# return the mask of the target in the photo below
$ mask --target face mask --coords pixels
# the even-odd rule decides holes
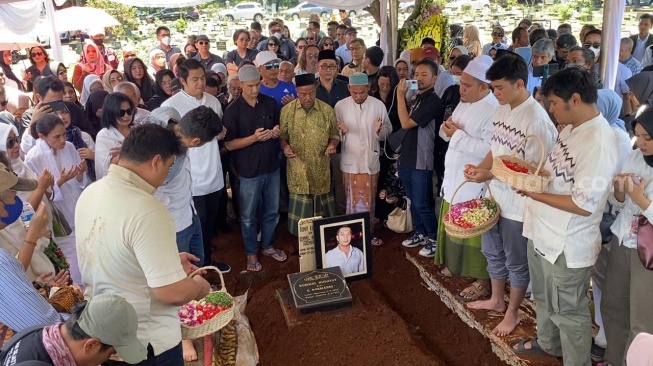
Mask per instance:
[[[272,36],[274,36],[280,40],[282,37],[282,33],[276,33]]]
[[[197,54],[197,52],[193,51],[187,53],[188,58],[192,58],[196,56]]]
[[[95,39],[93,40],[94,44],[99,46],[103,45],[103,39]]]
[[[452,75],[453,80],[455,85],[460,85],[461,76],[457,75]]]
[[[161,41],[161,43],[167,46],[171,45],[170,44],[170,37],[163,37]]]
[[[3,224],[9,225],[13,223],[19,219],[22,213],[23,209],[23,203],[21,199],[16,195],[14,204],[4,204],[4,207],[8,214],[7,217],[0,218],[0,222],[5,223]]]
[[[165,58],[156,58],[155,60],[155,64],[160,67],[164,67],[165,65]]]
[[[589,49],[594,52],[595,57],[599,57],[598,56],[600,52],[600,47],[590,47]]]

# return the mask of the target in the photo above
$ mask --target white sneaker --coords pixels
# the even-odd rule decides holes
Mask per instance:
[[[414,233],[411,238],[407,239],[402,242],[402,246],[410,248],[416,247],[420,245],[425,245],[426,243],[426,239],[422,234]]]
[[[430,258],[435,256],[437,247],[437,244],[435,240],[429,239],[427,245],[426,243],[425,247],[420,250],[419,255],[425,257]]]

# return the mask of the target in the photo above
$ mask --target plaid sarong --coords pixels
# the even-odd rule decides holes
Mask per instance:
[[[299,220],[316,216],[322,216],[323,218],[336,216],[335,200],[332,192],[319,195],[296,194],[290,193],[289,196],[288,219],[288,229],[291,234],[298,237],[298,226]]]

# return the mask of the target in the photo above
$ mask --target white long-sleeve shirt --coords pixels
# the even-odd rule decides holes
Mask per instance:
[[[201,196],[216,192],[224,187],[224,181],[218,141],[217,139],[198,147],[187,150],[191,165],[192,187],[193,196]],[[169,106],[175,108],[182,117],[188,112],[202,105],[211,108],[222,118],[223,113],[219,100],[206,92],[200,100],[182,91],[176,94],[165,101],[161,106]]]
[[[513,110],[508,104],[499,106],[494,113],[493,134],[491,140],[491,151],[494,158],[506,155],[511,155],[525,136],[536,135],[542,139],[544,146],[544,157],[550,152],[556,142],[557,130],[542,106],[531,96],[524,102]],[[497,179],[493,179],[490,184],[493,196],[501,208],[501,216],[514,221],[523,222],[524,218],[524,207],[526,199],[517,193],[508,185]],[[541,147],[537,139],[531,137],[517,152],[516,156],[535,166],[539,163],[541,156]]]
[[[609,201],[619,213],[615,221],[610,229],[619,240],[619,245],[623,245],[628,248],[633,249],[637,248],[637,219],[636,215],[642,214],[651,222],[653,222],[653,203],[643,211],[627,194],[624,202],[617,201],[612,190],[609,196]],[[632,173],[636,176],[641,177],[642,181],[645,185],[644,194],[648,199],[653,199],[653,168],[644,161],[642,152],[639,149],[631,151],[620,173]]]
[[[380,154],[379,141],[383,141],[392,131],[392,127],[384,103],[374,97],[369,97],[361,104],[356,104],[351,96],[338,102],[335,107],[336,119],[344,123],[349,131],[341,137],[341,170],[346,173],[359,174],[363,173],[370,174],[377,174],[380,169],[379,158]],[[379,135],[375,131],[378,118],[383,121]]]
[[[473,103],[460,102],[452,114],[452,121],[458,128],[451,138],[447,137],[443,131],[443,125],[440,126],[439,135],[442,139],[450,142],[445,157],[445,171],[442,186],[442,190],[445,200],[452,204],[466,201],[476,198],[483,192],[485,185],[477,183],[469,182],[462,186],[456,195],[454,203],[451,197],[457,188],[465,179],[463,171],[465,164],[478,165],[485,157],[490,150],[490,145],[493,129],[494,110],[500,105],[491,91],[482,99]]]
[[[113,127],[104,128],[97,133],[95,147],[95,164],[96,180],[103,178],[107,174],[111,161],[110,150],[117,147],[121,146],[125,138],[117,129]]]
[[[546,260],[553,264],[563,252],[568,268],[584,268],[594,265],[601,248],[601,239],[599,226],[614,176],[618,159],[618,147],[614,133],[601,114],[573,129],[570,124],[560,132],[557,143],[546,159],[545,169],[551,173],[552,179],[547,187],[546,193],[564,196],[570,196],[575,205],[591,214],[584,216],[565,211],[531,199],[527,200],[524,218],[523,235],[533,241],[537,252]]]

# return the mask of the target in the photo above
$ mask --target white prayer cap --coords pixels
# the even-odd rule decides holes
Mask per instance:
[[[486,55],[478,56],[469,63],[463,72],[481,81],[487,83],[491,82],[486,78],[486,74],[488,70],[492,65],[493,61],[491,57]]]

